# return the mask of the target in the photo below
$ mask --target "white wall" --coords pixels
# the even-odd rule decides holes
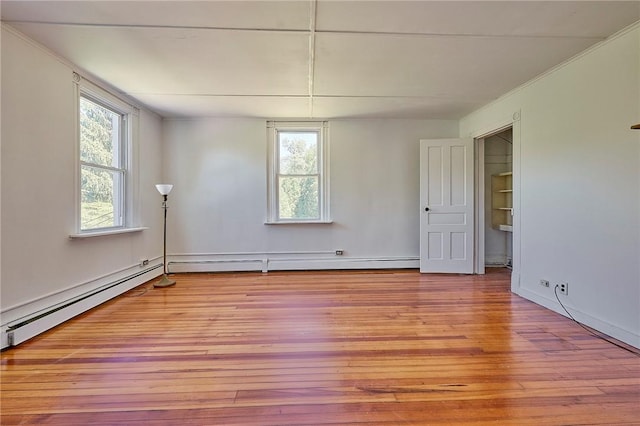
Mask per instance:
[[[640,28],[631,30],[467,117],[459,122],[440,120],[331,120],[330,130],[331,225],[266,225],[266,120],[239,119],[164,120],[142,109],[140,116],[139,168],[140,172],[140,224],[152,229],[138,233],[70,241],[75,223],[75,146],[72,67],[2,26],[1,254],[1,326],[21,315],[98,286],[103,282],[134,271],[140,259],[159,257],[161,248],[161,208],[153,185],[162,179],[176,185],[169,199],[169,251],[174,262],[210,262],[173,264],[174,270],[384,267],[417,267],[419,252],[419,139],[482,135],[520,110],[518,159],[514,162],[522,204],[516,209],[521,219],[521,263],[518,293],[559,312],[551,290],[537,285],[540,278],[570,282],[570,296],[563,298],[580,320],[640,347],[640,132],[628,128],[640,120]],[[346,250],[342,258],[330,254],[337,249]]]
[[[640,132],[629,127],[640,120],[640,26],[615,37],[555,70],[462,119],[460,123],[460,136],[476,136],[520,110],[520,170],[514,170],[520,178],[521,263],[518,292],[528,298],[560,312],[551,290],[537,284],[543,278],[555,283],[566,280],[569,284],[569,295],[563,299],[577,318],[600,330],[640,347]]]
[[[140,111],[138,155],[140,194],[138,198],[139,224],[152,229],[136,233],[72,240],[68,236],[75,231],[77,157],[76,149],[73,70],[71,66],[3,25],[2,34],[2,118],[1,245],[2,255],[1,290],[2,328],[15,319],[92,289],[108,281],[139,270],[139,259],[159,257],[162,246],[160,197],[152,185],[160,180],[161,164],[160,148],[161,122],[159,117],[144,110]]]
[[[268,269],[288,268],[417,267],[419,252],[419,139],[425,138],[457,137],[457,120],[330,120],[330,199],[332,224],[298,225],[265,225],[267,196],[266,169],[267,160],[266,119],[194,119],[164,121],[166,179],[176,186],[170,196],[169,225],[169,252],[171,261],[196,261],[216,263],[183,265],[171,263],[171,270],[264,269],[263,259],[268,259]],[[216,261],[254,259],[259,261],[231,264]],[[339,257],[332,254],[337,249],[345,250],[345,256]],[[322,253],[294,254],[309,251]]]

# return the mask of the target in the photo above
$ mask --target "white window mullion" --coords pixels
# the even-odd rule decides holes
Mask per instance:
[[[79,161],[82,166],[92,167],[93,168],[100,169],[117,172],[123,172],[126,170],[123,168],[104,166],[97,164],[83,161]]]

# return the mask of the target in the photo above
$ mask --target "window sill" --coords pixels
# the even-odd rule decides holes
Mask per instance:
[[[331,224],[335,223],[331,220],[325,220],[303,221],[298,221],[293,220],[289,221],[268,221],[263,224],[268,225],[296,225],[315,224]]]
[[[105,230],[95,231],[89,231],[80,233],[70,234],[68,238],[75,239],[79,239],[95,237],[111,235],[139,232],[145,230],[150,229],[147,227],[134,227],[130,228],[122,228]]]

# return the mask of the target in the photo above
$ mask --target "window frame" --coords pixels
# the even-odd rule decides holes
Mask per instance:
[[[76,154],[77,158],[76,189],[76,230],[72,237],[100,235],[104,235],[140,230],[141,228],[135,226],[136,211],[134,200],[137,193],[137,183],[134,162],[139,110],[125,101],[96,85],[80,77],[74,73],[74,81],[76,85]],[[82,160],[81,155],[81,141],[80,106],[82,98],[108,109],[120,116],[120,123],[118,147],[118,158],[119,162],[117,167],[101,165]],[[84,167],[89,167],[113,173],[118,173],[121,177],[118,187],[119,195],[113,194],[120,199],[117,208],[120,219],[118,225],[82,229],[82,175]]]
[[[267,219],[266,224],[295,224],[332,223],[329,214],[329,154],[328,121],[281,122],[277,121],[267,121],[268,143],[268,160]],[[296,175],[295,176],[318,176],[318,217],[309,219],[299,218],[281,218],[279,206],[279,184],[281,176],[294,176],[285,174],[280,174],[280,164],[279,133],[314,133],[318,134],[317,145],[317,173]]]

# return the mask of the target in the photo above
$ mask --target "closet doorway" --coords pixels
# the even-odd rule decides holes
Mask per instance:
[[[477,273],[484,274],[486,267],[505,267],[512,268],[513,263],[513,129],[510,125],[493,133],[476,139],[476,161],[477,167],[476,206],[477,232],[476,267]]]

